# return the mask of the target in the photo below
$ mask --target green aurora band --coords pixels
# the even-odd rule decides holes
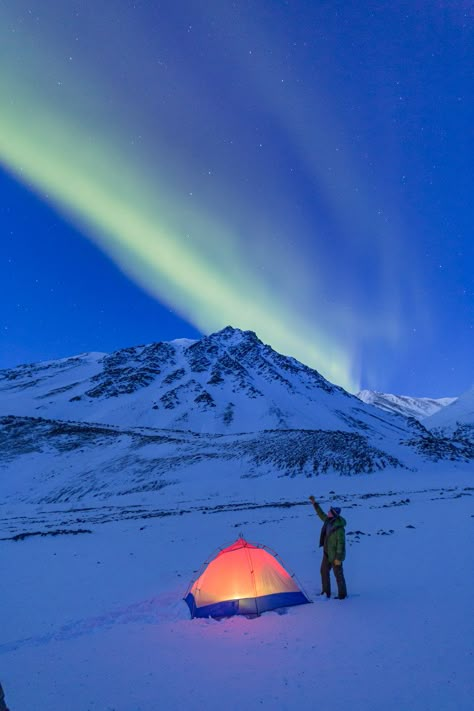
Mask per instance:
[[[173,151],[157,132],[145,135],[144,144],[138,147],[129,140],[134,119],[126,89],[116,95],[106,90],[106,83],[91,58],[83,57],[77,64],[67,64],[67,72],[57,71],[63,66],[66,49],[60,46],[60,35],[28,27],[21,38],[7,33],[0,57],[0,161],[14,176],[50,203],[110,257],[125,274],[206,334],[228,324],[253,331],[281,352],[289,354],[319,370],[324,376],[351,391],[358,390],[358,367],[353,340],[355,330],[366,336],[379,326],[390,343],[399,339],[396,315],[385,312],[374,319],[366,317],[333,302],[330,309],[324,298],[323,278],[313,260],[309,267],[304,261],[304,256],[268,253],[268,270],[259,270],[253,257],[258,246],[246,245],[232,220],[205,204],[198,204],[176,189],[176,182],[156,159],[157,151],[167,166],[173,163]],[[217,207],[224,199],[224,189],[214,195]],[[0,11],[1,26],[8,27],[8,19]],[[59,29],[61,21],[50,17],[50,25]],[[339,327],[328,328],[328,314]],[[65,73],[67,81],[53,80]],[[263,250],[269,246],[262,235]],[[318,312],[318,303],[326,321]]]
[[[146,171],[135,171],[113,146],[106,132],[94,126],[94,149],[90,145],[90,133],[40,104],[38,97],[30,96],[0,114],[0,157],[5,166],[42,195],[46,194],[58,208],[72,219],[129,275],[163,302],[171,306],[203,332],[208,332],[228,324],[252,329],[276,348],[320,369],[330,379],[352,390],[354,383],[350,378],[350,362],[343,352],[331,346],[320,334],[315,338],[314,325],[301,321],[260,281],[250,274],[229,233],[197,213],[192,221],[201,234],[214,236],[207,250],[195,247],[186,240],[186,236],[165,222],[162,215],[170,213],[170,199],[164,198],[168,208],[162,210],[148,178]],[[226,249],[216,254],[212,248],[216,241],[226,242]],[[180,206],[173,206],[178,214]],[[303,338],[310,332],[311,338]]]

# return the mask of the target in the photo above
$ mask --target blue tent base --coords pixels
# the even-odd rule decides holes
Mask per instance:
[[[245,598],[241,599],[224,601],[201,607],[197,607],[194,596],[190,592],[184,599],[189,608],[192,618],[209,618],[207,617],[218,618],[229,617],[234,615],[257,616],[264,612],[279,608],[309,603],[310,601],[301,591],[296,592],[277,593],[255,598]]]

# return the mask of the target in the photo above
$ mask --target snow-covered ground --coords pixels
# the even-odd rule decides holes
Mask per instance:
[[[0,505],[0,676],[11,711],[155,711],[159,709],[249,709],[308,710],[330,705],[350,711],[470,711],[474,692],[474,627],[472,610],[474,571],[472,551],[474,482],[472,465],[455,465],[424,473],[403,471],[353,478],[330,476],[312,478],[244,480],[227,487],[217,481],[215,492],[199,500],[198,488],[156,492],[133,502],[121,497],[111,501],[55,505]],[[315,603],[268,613],[256,619],[192,620],[182,597],[189,582],[213,549],[232,542],[242,531],[248,540],[270,545],[299,579]],[[312,492],[325,506],[329,501],[341,504],[347,523],[348,552],[345,567],[350,597],[344,601],[319,599],[319,522],[306,498]],[[59,531],[91,531],[74,535],[34,536],[11,540],[17,534]]]

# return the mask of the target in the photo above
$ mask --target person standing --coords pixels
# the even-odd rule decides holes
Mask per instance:
[[[326,515],[320,506],[315,500],[312,494],[309,498],[319,518],[324,522],[321,530],[319,546],[323,548],[323,556],[321,564],[321,569],[322,590],[321,595],[326,595],[329,599],[331,596],[331,589],[330,572],[332,567],[335,576],[338,588],[338,594],[335,599],[345,599],[347,596],[347,591],[343,568],[343,562],[345,558],[345,529],[346,521],[340,514],[342,510],[338,507],[331,506]]]

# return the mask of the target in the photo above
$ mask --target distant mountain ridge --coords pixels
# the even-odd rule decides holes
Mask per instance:
[[[367,404],[371,404],[385,411],[400,414],[406,417],[413,417],[421,421],[441,410],[445,407],[455,402],[457,398],[448,397],[442,398],[433,398],[405,396],[390,394],[369,390],[363,390],[356,394],[359,399]]]
[[[473,386],[448,406],[437,412],[425,420],[423,424],[430,430],[438,430],[445,436],[450,436],[467,439],[474,442],[474,386]]]

